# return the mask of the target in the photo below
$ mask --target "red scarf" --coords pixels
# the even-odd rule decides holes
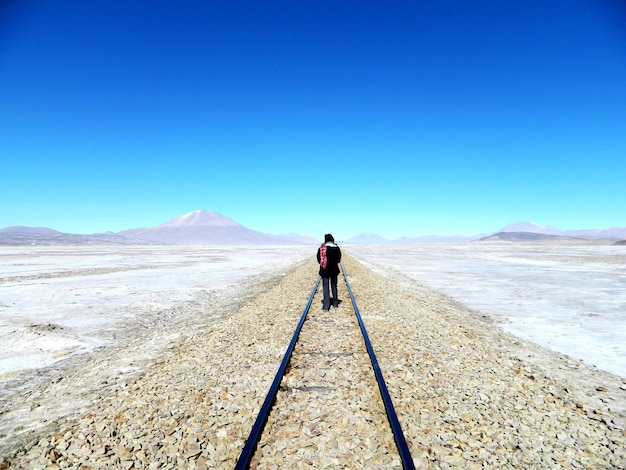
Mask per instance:
[[[325,269],[327,266],[327,248],[325,243],[320,246],[320,263],[321,267]]]

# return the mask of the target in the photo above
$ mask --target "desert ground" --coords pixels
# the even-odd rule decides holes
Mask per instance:
[[[626,377],[626,258],[624,247],[607,244],[554,242],[538,243],[508,243],[504,242],[398,246],[376,246],[358,245],[350,247],[352,253],[367,262],[374,269],[383,266],[410,277],[422,284],[448,295],[492,320],[507,332],[622,377]]]
[[[55,335],[61,354],[52,349],[39,352],[56,360],[41,369],[31,367],[3,375],[0,454],[3,468],[178,468],[229,468],[233,466],[316,279],[316,262],[304,249],[275,264],[273,252],[256,251],[257,256],[236,251],[221,255],[225,261],[220,288],[207,288],[223,271],[197,271],[217,258],[213,252],[179,251],[163,266],[153,251],[134,274],[142,273],[133,286],[119,259],[106,268],[98,261],[80,258],[87,265],[62,274],[58,264],[49,260],[47,276],[40,277],[42,268],[24,266],[2,280],[2,314],[19,305],[11,290],[18,283],[29,285],[24,296],[30,304],[41,297],[42,283],[50,283],[49,298],[35,311],[44,327],[39,336]],[[512,335],[485,315],[392,269],[361,261],[346,252],[345,266],[418,468],[621,468],[625,467],[626,385],[624,379]],[[295,456],[288,466],[341,465],[347,468],[377,468],[374,449],[359,449],[330,438],[323,446]],[[61,296],[67,279],[74,278],[83,295],[94,301],[72,304],[63,299],[63,316],[41,318],[54,292]],[[84,280],[110,277],[112,286],[118,286],[121,271],[126,282],[115,303]],[[99,307],[108,319],[92,322],[67,313]],[[305,434],[290,441],[295,448],[311,444]],[[373,457],[364,462],[354,460],[356,454]],[[240,258],[240,269],[233,268],[232,257]],[[126,266],[136,266],[125,253]],[[348,297],[340,283],[340,297]],[[358,415],[349,423],[359,424]]]

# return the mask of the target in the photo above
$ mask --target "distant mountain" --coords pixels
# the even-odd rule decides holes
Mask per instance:
[[[561,232],[562,235],[572,236],[591,237],[601,238],[608,239],[622,239],[626,238],[626,227],[615,227],[617,228],[603,229],[599,230],[595,229],[581,230],[566,230]]]
[[[0,229],[0,233],[5,234],[13,234],[25,236],[56,236],[62,233],[46,227],[34,227],[16,226],[6,227],[7,228]]]
[[[560,234],[560,230],[554,227],[548,225],[544,226],[532,222],[518,221],[519,222],[514,222],[506,226],[499,230],[499,232],[515,232],[520,233],[524,232],[531,233],[547,234],[554,235]]]
[[[343,243],[352,244],[388,244],[392,241],[375,233],[365,232],[346,240],[342,240]]]
[[[266,245],[313,244],[318,243],[314,239],[293,234],[288,236],[277,236],[263,233],[246,228],[235,221],[218,213],[201,210],[196,210],[154,227],[125,230],[118,233],[110,232],[88,235],[81,235],[60,232],[46,227],[27,227],[17,226],[0,229],[0,245],[101,245],[120,244],[128,245],[135,244],[220,245],[262,244]]]
[[[416,237],[403,237],[392,240],[394,244],[428,244],[451,243],[463,243],[472,241],[482,236],[482,235],[467,236],[459,235],[443,236],[431,235],[426,236]]]
[[[88,235],[73,234],[61,232],[49,228],[41,227],[30,227],[14,226],[0,229],[0,245],[101,245],[120,244],[124,245],[137,244],[147,244],[147,241],[143,241],[133,240],[117,234],[110,232]]]
[[[295,239],[266,234],[247,228],[227,217],[218,213],[202,210],[196,210],[154,227],[141,228],[122,231],[118,234],[133,239],[167,244],[186,245],[221,245],[264,244],[268,245],[291,244],[301,244],[301,242]]]
[[[480,236],[464,236],[460,235],[448,236],[440,236],[432,235],[417,237],[402,237],[394,239],[389,239],[381,236],[375,233],[367,232],[345,240],[343,240],[343,243],[350,244],[392,244],[396,245],[401,244],[455,243],[459,243],[473,241]]]
[[[89,235],[80,235],[60,232],[46,227],[30,227],[16,226],[0,229],[0,245],[51,245],[74,244],[166,244],[221,245],[261,244],[269,245],[288,244],[317,244],[319,240],[295,234],[272,235],[263,233],[244,227],[232,219],[218,213],[202,210],[196,210],[175,218],[158,226],[126,230],[118,233],[109,232]],[[606,243],[612,240],[619,244],[623,244],[626,237],[626,227],[603,229],[573,230],[562,230],[548,225],[544,226],[531,222],[518,221],[512,223],[493,233],[465,236],[461,235],[445,236],[430,235],[410,238],[406,237],[397,238],[392,240],[370,232],[361,234],[341,242],[348,244],[408,244],[431,243],[461,243],[479,240],[521,241],[576,240],[581,243]],[[551,235],[557,238],[534,237],[528,234],[541,235]]]
[[[499,232],[479,239],[475,242],[509,241],[507,242],[528,242],[551,241],[568,241],[589,242],[588,239],[540,233],[524,232]]]
[[[476,241],[493,241],[497,240],[504,241],[546,241],[551,240],[556,241],[561,240],[576,241],[580,243],[594,243],[602,240],[606,241],[612,239],[617,240],[626,238],[626,227],[600,230],[595,229],[587,230],[562,230],[549,225],[540,225],[534,222],[518,221],[509,224],[496,232],[486,233],[469,236],[460,235],[446,236],[431,235],[416,237],[402,237],[391,240],[374,233],[363,233],[352,238],[343,240],[344,243],[353,244],[392,244],[449,243],[462,243]],[[553,236],[555,238],[534,236],[541,235]]]
[[[200,226],[223,227],[237,227],[239,228],[244,227],[232,219],[218,213],[204,210],[195,210],[166,222],[158,227],[163,228],[196,227]]]
[[[588,237],[610,239],[615,239],[626,238],[626,227],[622,227],[606,229],[567,230],[562,230],[548,225],[544,226],[531,222],[523,222],[512,223],[502,228],[497,232],[522,232],[546,234],[574,237]]]
[[[321,242],[314,238],[306,236],[304,236],[294,233],[289,233],[285,234],[280,234],[279,237],[298,243],[307,244],[316,244],[321,243]]]

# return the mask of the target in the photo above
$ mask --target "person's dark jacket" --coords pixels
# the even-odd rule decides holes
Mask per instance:
[[[341,250],[335,243],[331,242],[326,242],[327,268],[322,268],[320,263],[319,275],[324,278],[329,278],[329,277],[338,275],[340,272],[339,264],[341,260]],[[321,260],[320,247],[317,252],[317,260],[319,264]]]

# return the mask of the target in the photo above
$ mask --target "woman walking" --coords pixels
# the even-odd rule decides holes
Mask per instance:
[[[337,284],[338,274],[340,273],[339,264],[341,260],[341,251],[334,241],[334,237],[330,234],[325,234],[324,239],[324,243],[318,248],[317,255],[317,260],[320,265],[319,274],[321,276],[323,285],[323,311],[329,311],[331,299],[334,307],[337,308],[339,303],[337,288]],[[329,295],[329,284],[332,291],[332,299]]]

